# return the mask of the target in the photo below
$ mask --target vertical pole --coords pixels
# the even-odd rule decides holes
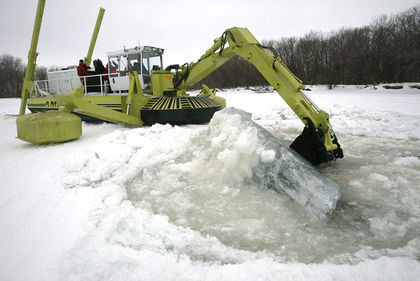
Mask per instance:
[[[104,8],[100,8],[94,30],[89,47],[87,55],[84,59],[87,66],[88,65],[89,66],[91,62],[93,52],[97,39],[100,28],[104,14],[105,10]]]
[[[101,92],[102,97],[103,95],[103,86],[102,79],[102,75],[99,75],[100,84]]]
[[[19,115],[23,115],[25,114],[27,99],[29,98],[34,82],[34,75],[36,67],[37,49],[38,42],[40,31],[43,15],[46,0],[39,0],[38,3],[34,26],[30,48],[28,55],[28,61],[24,80],[22,89],[21,100]]]
[[[86,96],[88,91],[87,90],[86,76],[83,77],[84,83],[84,87],[85,91],[84,93]]]
[[[121,94],[121,79],[120,72],[118,72],[118,80],[119,94]]]

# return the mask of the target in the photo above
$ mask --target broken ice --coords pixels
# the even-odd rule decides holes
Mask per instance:
[[[303,206],[321,220],[326,221],[335,209],[337,202],[341,195],[340,187],[333,181],[321,173],[307,161],[294,151],[284,142],[276,138],[268,131],[254,122],[251,114],[244,111],[233,108],[228,108],[216,114],[235,114],[240,115],[241,122],[245,123],[248,126],[256,128],[257,132],[258,138],[264,148],[260,153],[260,159],[258,164],[253,170],[252,182],[260,186],[273,188],[280,192],[286,194],[299,204]]]

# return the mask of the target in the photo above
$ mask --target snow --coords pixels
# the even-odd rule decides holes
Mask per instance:
[[[274,161],[276,154],[277,153],[273,150],[264,150],[260,152],[261,161],[264,163],[269,163]]]
[[[251,128],[237,128],[228,120],[219,120],[209,134],[207,125],[192,125],[177,127],[162,125],[134,129],[112,124],[83,124],[83,135],[78,141],[44,146],[31,145],[16,139],[15,114],[19,107],[19,99],[0,99],[0,158],[0,280],[418,280],[420,273],[420,90],[411,88],[406,83],[401,90],[387,90],[382,87],[339,86],[330,90],[323,86],[315,86],[306,92],[319,107],[329,112],[332,125],[344,150],[345,158],[319,167],[320,171],[338,183],[342,191],[342,197],[333,216],[327,224],[320,223],[287,197],[268,189],[263,189],[246,181],[254,160],[248,152],[259,146]],[[220,96],[225,97],[228,105],[251,112],[254,120],[277,137],[289,143],[302,131],[303,125],[276,93],[258,93],[244,88],[218,92]],[[270,163],[276,156],[274,150],[260,150],[260,161]],[[235,134],[223,134],[229,130]]]

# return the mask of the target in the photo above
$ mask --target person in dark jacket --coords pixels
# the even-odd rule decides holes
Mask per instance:
[[[104,74],[105,72],[105,68],[101,60],[99,59],[98,59],[94,61],[95,73],[96,74],[101,75],[99,74]]]
[[[104,75],[106,70],[101,60],[100,59],[96,59],[93,63],[94,64],[95,72],[96,75],[100,75],[102,76],[97,76],[94,78],[98,80],[98,89],[96,90],[103,92],[101,91],[106,91],[106,89],[104,81],[108,80],[108,76],[106,75]],[[102,84],[102,88],[100,87]]]

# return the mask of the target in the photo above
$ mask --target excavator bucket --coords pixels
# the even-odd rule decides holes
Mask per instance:
[[[302,132],[294,141],[290,146],[294,150],[307,160],[313,165],[316,166],[322,163],[332,161],[338,158],[342,158],[344,157],[342,149],[334,137],[333,143],[337,145],[337,149],[331,151],[327,151],[324,144],[325,140],[325,134],[321,130],[317,130],[314,125],[312,121],[308,118],[306,118],[308,125],[304,127],[304,129]]]

